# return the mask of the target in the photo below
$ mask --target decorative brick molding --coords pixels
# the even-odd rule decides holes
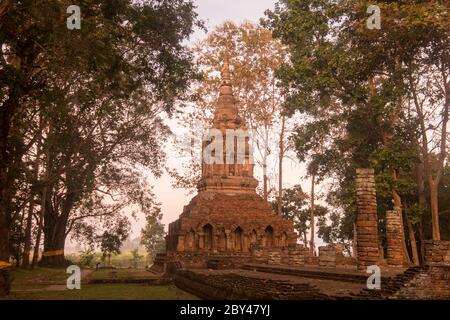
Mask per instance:
[[[236,273],[208,275],[188,270],[180,270],[174,276],[174,282],[178,287],[195,295],[203,299],[213,299],[226,300],[231,299],[274,300],[284,300],[291,299],[296,300],[309,299],[326,299],[330,297],[320,292],[317,287],[307,284],[290,284],[285,281],[253,278],[236,274]]]
[[[358,213],[356,221],[357,235],[357,245],[358,269],[364,269],[370,265],[378,264],[380,259],[380,255],[378,243],[378,222],[376,196],[374,174],[374,169],[356,169],[356,186]]]

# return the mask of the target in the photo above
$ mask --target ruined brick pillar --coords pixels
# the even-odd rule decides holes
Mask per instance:
[[[378,244],[378,223],[374,171],[373,169],[356,169],[356,184],[357,202],[358,210],[356,222],[357,233],[358,237],[357,242],[357,249],[358,269],[366,269],[367,266],[379,263],[380,255]]]
[[[289,246],[288,249],[288,264],[291,265],[303,266],[305,264],[304,257],[302,250],[302,247],[299,245],[295,245],[293,246]]]
[[[319,266],[324,267],[335,268],[336,266],[336,249],[333,245],[329,245],[327,246],[320,246],[319,249]]]
[[[402,235],[403,233],[401,221],[401,209],[395,206],[394,210],[390,210],[386,212],[386,228],[387,250],[387,263],[392,266],[402,266],[404,261],[403,248],[403,242]]]

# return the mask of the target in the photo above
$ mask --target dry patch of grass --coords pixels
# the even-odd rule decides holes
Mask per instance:
[[[39,268],[34,269],[30,270],[17,269],[12,271],[11,275],[13,279],[12,286],[12,290],[17,290],[36,289],[45,287],[50,285],[59,284],[64,284],[68,276],[65,269]]]
[[[10,300],[194,300],[198,298],[171,285],[159,286],[135,284],[88,284],[82,285],[80,290],[65,290],[51,291],[47,290],[37,291],[27,291],[13,292],[6,298]]]

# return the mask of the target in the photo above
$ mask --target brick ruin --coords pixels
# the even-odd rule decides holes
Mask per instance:
[[[367,266],[372,265],[379,264],[380,260],[378,229],[378,224],[377,207],[375,186],[374,171],[373,169],[356,169],[356,184],[357,202],[358,210],[356,222],[357,242],[357,249],[358,269],[362,269],[365,270]]]
[[[208,259],[220,257],[235,257],[235,261],[245,258],[257,260],[265,259],[271,263],[279,263],[283,260],[298,263],[299,259],[291,256],[297,252],[297,235],[294,230],[293,223],[275,214],[270,204],[262,199],[256,192],[258,182],[254,177],[248,138],[244,135],[243,141],[233,137],[232,141],[227,140],[227,133],[231,130],[242,132],[246,132],[245,122],[239,116],[232,90],[228,62],[225,62],[222,72],[222,78],[219,95],[214,116],[212,128],[220,131],[224,140],[223,148],[214,148],[212,153],[216,160],[218,156],[221,161],[209,162],[202,156],[202,177],[198,184],[198,193],[184,209],[178,220],[171,223],[166,241],[166,251],[169,259],[180,261],[184,266],[205,267]],[[242,161],[238,161],[238,143],[244,143],[245,150]],[[203,151],[214,143],[214,139],[203,145]]]
[[[401,219],[401,208],[395,207],[394,209],[386,212],[386,229],[387,251],[387,261],[388,265],[400,267],[404,265],[405,259],[403,252],[403,238],[402,240],[403,233]]]
[[[436,241],[430,240],[424,242],[425,252],[425,265],[422,269],[410,283],[394,295],[398,299],[450,299],[450,241]]]
[[[357,212],[356,225],[356,259],[343,254],[344,247],[336,244],[318,247],[319,256],[312,256],[309,249],[297,243],[297,235],[291,222],[275,214],[269,203],[263,200],[255,191],[258,182],[253,176],[253,165],[250,160],[250,149],[246,138],[244,162],[227,162],[226,148],[233,148],[236,161],[237,139],[231,144],[226,143],[218,155],[223,159],[223,163],[207,163],[202,159],[202,177],[198,184],[198,193],[183,210],[179,218],[169,225],[169,232],[166,238],[166,254],[158,254],[153,265],[153,271],[170,275],[177,286],[201,298],[212,299],[450,299],[450,241],[429,241],[425,243],[425,265],[405,268],[402,236],[401,207],[386,212],[387,265],[385,264],[379,242],[377,208],[374,173],[374,169],[356,169]],[[224,138],[228,129],[246,130],[244,121],[239,117],[232,91],[228,66],[225,61],[217,105],[212,128],[219,130]],[[382,288],[378,290],[368,290],[366,268],[372,264],[382,267]],[[213,142],[209,142],[202,145],[204,150]]]

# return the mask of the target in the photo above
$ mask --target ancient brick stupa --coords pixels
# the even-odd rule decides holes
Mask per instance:
[[[262,199],[256,192],[258,181],[254,178],[248,138],[244,138],[245,148],[243,162],[236,161],[236,152],[231,159],[226,153],[227,148],[237,149],[238,139],[233,139],[231,143],[223,148],[223,163],[208,164],[202,156],[202,177],[198,184],[198,193],[184,209],[178,220],[172,222],[169,226],[169,232],[166,238],[166,248],[167,256],[187,264],[204,265],[211,256],[244,257],[251,257],[256,251],[258,255],[268,255],[272,252],[287,252],[289,247],[295,247],[297,237],[292,222],[285,219],[275,214],[270,204]],[[245,123],[239,116],[232,89],[229,67],[226,60],[222,72],[222,78],[212,128],[220,130],[223,135],[225,142],[226,131],[232,129],[246,132]],[[209,143],[204,143],[203,149],[207,147]]]

